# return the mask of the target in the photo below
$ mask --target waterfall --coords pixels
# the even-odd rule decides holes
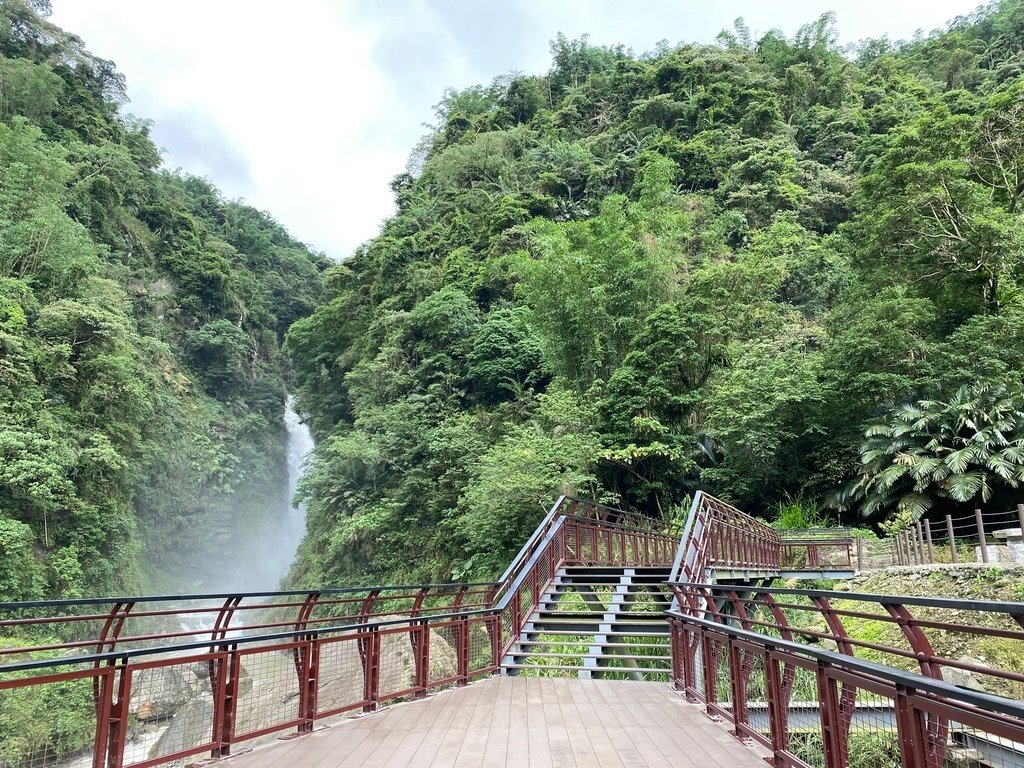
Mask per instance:
[[[306,532],[306,509],[303,503],[296,508],[292,506],[299,481],[303,474],[306,460],[312,451],[314,446],[312,435],[307,425],[303,423],[294,406],[294,396],[288,395],[284,419],[287,432],[286,455],[288,474],[288,484],[287,503],[284,513],[283,525],[285,536],[281,543],[281,549],[288,554],[288,563],[281,572],[279,578],[283,577],[293,561],[299,545]]]
[[[286,401],[284,420],[286,431],[285,455],[287,474],[287,486],[281,489],[280,500],[273,518],[259,525],[251,525],[243,539],[246,543],[240,552],[246,552],[235,565],[232,573],[225,573],[224,587],[244,591],[276,591],[282,579],[288,572],[294,560],[300,543],[306,532],[305,506],[292,507],[297,486],[303,474],[305,460],[312,450],[314,443],[310,432],[294,408],[294,398],[290,395]]]

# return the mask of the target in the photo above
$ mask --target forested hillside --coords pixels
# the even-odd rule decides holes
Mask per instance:
[[[264,213],[225,199],[205,180],[157,170],[161,160],[145,125],[125,116],[125,83],[111,63],[87,53],[80,40],[45,21],[46,0],[1,0],[0,5],[0,601],[212,586],[203,567],[235,534],[255,525],[281,506],[284,464],[283,415],[286,367],[280,344],[289,325],[312,310],[320,294],[325,259],[297,242]],[[245,540],[232,547],[244,567]]]
[[[393,185],[398,208],[379,236],[326,274],[323,305],[290,328],[286,344],[320,445],[306,485],[310,531],[294,579],[309,584],[496,575],[560,490],[615,501],[655,516],[677,515],[689,494],[702,487],[763,515],[790,501],[873,522],[961,504],[1015,502],[1024,454],[1022,435],[1024,184],[1024,1],[1001,0],[937,33],[898,46],[882,39],[840,50],[832,16],[824,16],[790,36],[773,31],[755,40],[740,21],[714,45],[664,45],[646,56],[559,37],[547,76],[500,76],[490,85],[444,95],[437,123]]]

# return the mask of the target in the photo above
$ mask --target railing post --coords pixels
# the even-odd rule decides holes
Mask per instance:
[[[951,554],[951,563],[957,564],[958,559],[955,536],[954,530],[952,522],[952,518],[950,514],[946,514],[945,519],[947,532]]]
[[[364,662],[364,698],[367,702],[363,708],[364,713],[375,711],[379,694],[380,652],[381,643],[378,628],[374,626],[369,629],[369,636],[366,646],[366,652]]]
[[[493,674],[498,675],[501,671],[501,659],[502,648],[501,633],[500,629],[501,625],[501,619],[500,615],[496,615],[490,618],[488,622],[490,626],[494,627],[494,631],[490,632],[493,665],[494,670]],[[467,625],[466,640],[466,646],[467,668],[468,670],[469,642],[469,634]]]
[[[1024,503],[1018,503],[1017,506],[1018,519],[1018,523],[1022,533],[1024,533]]]
[[[782,676],[779,669],[779,662],[769,650],[766,654],[765,671],[770,735],[775,766],[782,766],[787,764],[783,760],[788,744],[788,702],[783,690]]]
[[[419,619],[409,632],[415,656],[415,685],[418,689],[415,694],[416,699],[426,697],[429,680],[429,651],[430,633],[428,619]]]
[[[897,731],[901,760],[903,768],[926,768],[927,764],[925,745],[924,730],[921,712],[910,703],[910,697],[914,692],[897,683],[895,701]]]
[[[857,567],[857,571],[862,571],[864,567],[864,543],[863,538],[858,536],[855,540],[856,547]]]
[[[732,705],[734,733],[737,738],[745,738],[739,726],[748,724],[748,717],[746,703],[746,689],[742,659],[739,649],[731,639],[728,643],[729,663],[730,674],[732,685]]]
[[[456,626],[456,645],[458,685],[464,685],[468,684],[469,668],[469,644],[470,630],[468,617],[463,615]],[[492,666],[500,666],[500,658],[493,658],[494,654],[492,642]],[[500,632],[491,632],[491,636],[500,634]],[[496,614],[500,621],[500,614]]]
[[[108,745],[107,768],[122,768],[127,731],[129,702],[131,695],[131,682],[132,670],[126,661],[119,665],[118,689],[117,701],[112,703],[110,711]],[[113,688],[113,679],[110,684]]]
[[[846,768],[848,764],[847,755],[849,745],[843,743],[843,730],[840,724],[841,719],[840,704],[835,682],[828,677],[826,662],[819,661],[815,671],[818,691],[825,768]]]
[[[989,563],[989,556],[987,550],[987,543],[985,535],[982,513],[980,508],[975,508],[975,517],[978,533],[981,555],[983,563]]]
[[[237,709],[238,687],[241,674],[241,662],[236,643],[229,647],[222,674],[226,676],[224,682],[224,702],[220,733],[218,735],[220,744],[213,757],[225,757],[229,755],[234,738]],[[300,709],[305,700],[304,695],[309,688],[300,687]],[[301,665],[297,664],[300,686],[304,685]]]
[[[923,564],[927,563],[925,551],[924,537],[921,524],[919,520],[914,522],[914,533],[915,545],[918,555],[918,563]]]
[[[931,526],[930,521],[926,519],[924,522],[925,536],[926,538],[929,562],[934,563],[935,559]]]
[[[105,768],[111,731],[111,714],[115,684],[115,673],[102,675],[95,683],[98,687],[94,689],[97,718],[92,768]]]

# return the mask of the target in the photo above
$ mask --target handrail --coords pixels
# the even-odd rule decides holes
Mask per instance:
[[[527,560],[534,546],[543,536],[545,531],[550,528],[559,510],[568,497],[560,495],[554,504],[496,582],[500,585],[504,585],[521,564]]]
[[[810,647],[798,642],[755,632],[732,625],[724,625],[718,621],[688,615],[673,609],[665,612],[669,618],[695,624],[725,635],[806,656],[811,659],[829,662],[835,667],[852,669],[901,686],[947,698],[956,698],[983,709],[1024,719],[1024,702],[963,687],[941,680],[903,671],[893,667],[828,650]]]
[[[0,627],[10,630],[35,631],[33,645],[0,647],[0,659],[24,653],[93,649],[110,652],[129,647],[161,645],[169,641],[184,642],[208,638],[213,641],[236,631],[265,632],[288,628],[306,630],[343,623],[347,625],[364,622],[379,616],[406,615],[415,618],[455,610],[491,609],[497,586],[494,582],[475,582],[263,592],[141,596],[26,602],[0,604]],[[68,612],[67,608],[85,607],[85,612]],[[45,630],[50,638],[41,638],[38,630]]]
[[[315,593],[321,595],[353,594],[361,592],[429,589],[435,591],[468,587],[495,587],[499,582],[443,582],[439,583],[387,585],[274,591],[147,595],[105,597],[74,598],[28,601],[0,602],[0,610],[19,610],[29,608],[84,606],[85,605],[107,605],[130,602],[180,602],[186,600],[222,600],[231,598],[278,597],[291,597],[304,596]]]
[[[1024,603],[864,594],[821,590],[704,583],[672,583],[676,606],[666,613],[670,624],[674,685],[692,701],[704,703],[709,714],[731,721],[736,736],[758,742],[772,751],[775,765],[801,765],[807,737],[822,739],[826,768],[848,768],[852,749],[867,740],[881,748],[921,758],[906,765],[936,768],[946,764],[947,752],[967,746],[980,751],[982,764],[1007,764],[1000,757],[1008,747],[1016,764],[1024,759],[1024,707],[1020,701],[1024,675],[1012,662],[1013,654],[979,660],[962,655],[964,648],[981,648],[983,642],[1024,643]]]
[[[78,655],[47,659],[38,659],[0,664],[0,675],[37,669],[48,669],[73,665],[80,665],[167,655],[192,650],[200,650],[233,645],[254,645],[276,640],[315,637],[348,633],[356,633],[384,627],[402,626],[418,621],[443,621],[451,619],[495,615],[495,609],[463,611],[443,614],[432,614],[415,618],[410,617],[299,630],[222,638],[215,641],[199,641],[188,643],[110,652]]]
[[[513,582],[506,588],[501,590],[501,596],[495,599],[494,610],[502,611],[507,608],[512,598],[524,584],[531,569],[537,565],[546,549],[564,527],[568,518],[564,515],[560,515],[540,544],[533,553],[530,559],[520,571]]]
[[[706,581],[712,579],[717,569],[777,573],[783,570],[853,570],[852,556],[853,540],[847,528],[831,529],[777,530],[733,506],[699,490],[694,497],[672,568],[671,581]],[[830,549],[835,551],[830,559],[820,557]]]
[[[498,595],[509,594],[513,589],[513,583],[518,576],[529,569],[536,553],[545,545],[544,539],[559,524],[558,520],[559,516],[587,521],[599,522],[602,526],[632,530],[653,529],[658,523],[650,518],[583,498],[561,495],[538,525],[512,561],[496,582]],[[582,507],[585,511],[600,510],[605,514],[592,516],[578,511]],[[615,517],[610,522],[609,517]]]

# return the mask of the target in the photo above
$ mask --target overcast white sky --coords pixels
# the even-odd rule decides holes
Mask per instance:
[[[306,0],[289,2],[254,0],[53,0],[53,22],[82,37],[93,54],[114,60],[128,81],[128,112],[154,121],[153,135],[167,166],[207,177],[227,195],[268,211],[297,237],[338,259],[377,233],[380,222],[393,211],[389,180],[402,170],[445,88],[485,83],[505,72],[544,73],[549,67],[549,42],[560,30],[572,39],[588,32],[595,44],[624,44],[638,53],[653,49],[658,40],[707,42],[741,15],[755,34],[777,27],[789,34],[827,10],[836,10],[843,43],[885,35],[897,41],[940,26],[977,6],[976,0],[638,0],[363,0]]]

